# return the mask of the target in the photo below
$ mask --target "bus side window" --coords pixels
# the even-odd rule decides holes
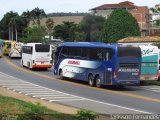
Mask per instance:
[[[86,48],[82,47],[81,50],[81,57],[86,60],[90,59],[89,58],[89,48]]]
[[[104,60],[103,53],[104,49],[99,48],[98,50],[97,48],[97,58],[98,60],[102,60],[103,61]]]
[[[113,50],[111,49],[106,49],[105,54],[104,52],[104,57],[106,61],[108,61],[112,59],[113,54]]]
[[[61,58],[62,57],[66,58],[68,55],[68,47],[63,47],[61,54]]]

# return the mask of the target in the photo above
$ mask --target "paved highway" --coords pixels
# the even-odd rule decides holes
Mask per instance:
[[[14,77],[14,79],[19,78],[19,80],[28,82],[38,86],[60,92],[64,94],[69,94],[69,95],[78,97],[78,100],[72,100],[64,99],[66,96],[62,99],[55,101],[49,98],[50,102],[55,102],[80,108],[85,108],[93,110],[97,112],[105,114],[114,113],[151,113],[160,114],[160,87],[156,86],[150,86],[144,87],[146,86],[136,87],[127,87],[123,89],[118,89],[111,87],[98,88],[90,87],[85,83],[80,83],[76,82],[73,80],[64,80],[64,81],[54,78],[52,71],[52,69],[45,71],[35,71],[37,70],[31,71],[26,68],[21,67],[20,63],[20,59],[10,59],[7,57],[2,57],[4,58],[0,58],[0,72],[3,73],[7,74]],[[15,85],[14,89],[20,89],[19,87]],[[40,91],[35,91],[40,94],[42,92]],[[10,78],[6,78],[3,75],[4,79],[8,79]],[[42,94],[38,96],[44,96],[44,94]],[[34,91],[30,88],[29,87],[30,91]],[[11,83],[7,83],[5,84],[9,84]],[[32,94],[34,93],[30,93],[28,94]]]

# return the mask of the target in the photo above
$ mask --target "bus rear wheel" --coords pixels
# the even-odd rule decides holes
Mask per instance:
[[[24,68],[23,60],[21,60],[21,64]]]
[[[30,62],[28,62],[27,65],[28,69],[32,70]]]
[[[88,77],[88,81],[90,86],[94,87],[95,85],[95,81],[93,75],[90,74]]]
[[[99,88],[102,87],[101,80],[99,76],[98,76],[95,78],[96,86],[97,87]]]

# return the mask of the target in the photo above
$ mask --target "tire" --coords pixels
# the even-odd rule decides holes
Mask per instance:
[[[27,64],[28,69],[32,70],[30,69],[32,69],[29,61]]]
[[[63,79],[64,81],[63,72],[61,69],[59,72],[59,77],[62,81]]]
[[[97,76],[95,80],[96,82],[96,87],[101,88],[102,87],[101,80],[99,76]]]
[[[90,74],[88,77],[89,86],[94,87],[95,85],[95,81],[93,75]]]
[[[23,61],[22,59],[21,64],[24,68],[24,66]]]

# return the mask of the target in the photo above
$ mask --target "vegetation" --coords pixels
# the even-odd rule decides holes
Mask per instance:
[[[19,16],[18,13],[11,11],[7,13],[6,13],[0,22],[0,31],[1,29],[0,33],[0,37],[3,39],[17,40],[18,35],[20,37],[21,37],[23,33],[23,29],[27,27],[27,24],[23,17]],[[14,37],[14,33],[16,34]]]
[[[98,41],[99,37],[100,30],[101,30],[105,21],[105,18],[98,16],[90,15],[86,15],[88,16],[85,16],[81,22],[77,25],[72,22],[63,22],[63,24],[55,26],[54,29],[53,35],[55,38],[59,38],[64,40],[65,41],[89,41],[87,42],[92,41]]]
[[[92,111],[88,110],[82,109],[79,110],[76,115],[71,115],[65,114],[50,110],[43,106],[42,107],[40,103],[35,104],[29,103],[23,101],[8,97],[2,96],[0,96],[0,119],[5,119],[5,118],[9,119],[13,118],[12,119],[16,118],[14,119],[19,120],[95,120],[98,116],[97,114]]]
[[[49,18],[46,20],[46,22],[47,32],[49,36],[49,44],[51,41],[51,34],[53,29],[54,23],[53,19]]]
[[[43,9],[39,9],[38,7],[34,9],[30,12],[31,16],[32,17],[35,24],[36,23],[39,27],[41,23],[40,24],[40,19],[43,17],[47,17],[47,16],[44,10]],[[34,21],[35,20],[37,20],[37,22]]]
[[[155,81],[151,80],[153,81],[149,80],[147,81],[143,81],[142,80],[141,85],[147,85],[145,86],[150,85],[156,85],[160,86],[160,80],[155,80],[157,81],[153,80]]]
[[[113,43],[120,39],[130,36],[139,36],[140,32],[138,24],[133,16],[125,10],[115,10],[107,20],[104,18],[100,16],[91,15],[87,14],[78,25],[73,22],[63,22],[63,24],[61,24],[54,26],[54,22],[53,19],[49,18],[46,21],[46,27],[41,26],[41,22],[40,19],[47,16],[44,10],[37,7],[37,8],[34,9],[30,11],[28,10],[22,13],[22,15],[18,15],[18,13],[14,12],[10,12],[6,13],[0,22],[0,38],[5,39],[12,39],[24,42],[51,42],[49,41],[45,41],[44,38],[48,33],[49,37],[50,35],[49,40],[51,40],[51,35],[53,35],[55,39],[56,38],[64,40],[65,42],[76,41],[82,41],[93,42],[100,41],[104,42]],[[29,21],[33,21],[34,25],[31,26],[33,27],[29,27]]]
[[[22,39],[20,40],[25,43],[37,42],[40,43],[38,42],[42,43],[45,42],[44,36],[47,34],[46,31],[45,27],[39,26],[36,26],[32,27],[27,27],[24,31],[24,35]]]
[[[140,36],[140,29],[136,20],[129,12],[125,10],[120,9],[118,10],[113,11],[109,18],[106,20],[103,30],[101,32],[101,38],[100,40],[107,43],[114,43],[118,40],[129,36]]]
[[[64,16],[84,16],[90,14],[88,13],[78,13],[80,12],[74,13],[70,13],[72,12],[66,13],[62,12],[59,12],[55,13],[51,13],[47,14],[47,17],[51,17]]]
[[[89,41],[87,42],[95,41],[93,42],[98,41],[100,32],[103,27],[105,20],[106,19],[100,16],[90,15],[86,15],[88,16],[85,16],[81,22],[79,24],[79,33],[83,34],[81,33],[85,34],[84,37],[85,35],[84,41]]]
[[[75,39],[75,32],[77,28],[76,29],[77,25],[75,23],[71,22],[63,22],[63,24],[55,26],[54,29],[53,35],[55,38],[59,38],[67,42],[74,41]]]
[[[50,110],[43,106],[41,106],[38,102],[36,105],[31,103],[27,103],[23,101],[8,97],[0,96],[0,115],[4,115],[2,116],[0,116],[0,120],[2,117],[4,120],[4,117],[8,117],[10,115],[13,119],[13,115],[16,119],[17,120],[42,120],[46,119],[51,120],[51,119],[58,120],[70,120],[74,118],[75,116],[65,114]]]
[[[84,109],[80,109],[77,113],[76,117],[77,119],[78,120],[94,120],[99,116],[97,114],[92,111]]]

